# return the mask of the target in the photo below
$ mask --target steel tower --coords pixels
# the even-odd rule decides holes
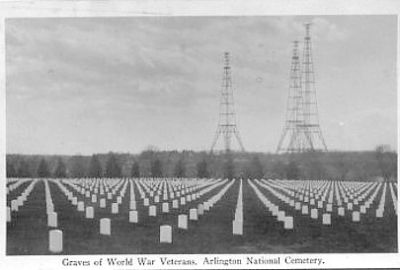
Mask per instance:
[[[278,144],[277,152],[299,152],[328,151],[323,137],[319,122],[317,101],[315,83],[315,79],[312,54],[312,49],[310,31],[311,23],[305,23],[306,34],[304,42],[302,68],[294,70],[294,65],[298,65],[296,59],[292,58],[291,85],[289,92],[286,123],[280,140]],[[290,138],[286,148],[282,146],[287,134],[290,134]],[[293,57],[297,57],[297,52]],[[301,74],[300,79],[297,74]]]
[[[228,52],[224,52],[224,57],[223,80],[222,82],[220,104],[219,119],[218,125],[214,139],[211,148],[211,152],[213,151],[216,144],[220,136],[222,136],[224,140],[225,150],[228,153],[231,149],[231,144],[233,135],[235,137],[240,147],[241,151],[245,151],[237,128],[235,115],[232,83],[230,61],[230,57]]]

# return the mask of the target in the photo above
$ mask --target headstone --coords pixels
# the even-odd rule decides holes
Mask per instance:
[[[308,205],[303,205],[302,208],[302,213],[303,215],[307,215],[308,213]]]
[[[50,230],[49,233],[49,251],[53,253],[59,253],[63,251],[63,234],[61,230],[60,230],[54,229],[56,230]]]
[[[136,210],[136,201],[130,201],[130,210]]]
[[[180,203],[181,205],[185,205],[186,204],[186,200],[185,197],[181,197],[180,199]]]
[[[91,202],[94,203],[98,202],[97,201],[97,195],[93,194],[92,194],[91,198]]]
[[[355,222],[359,222],[360,220],[360,212],[356,211],[355,210],[352,214],[352,221]]]
[[[161,225],[160,228],[160,243],[172,243],[172,227],[169,225]]]
[[[278,211],[277,217],[278,221],[284,221],[285,216],[285,212],[283,211]]]
[[[172,208],[176,209],[179,208],[178,200],[176,199],[175,198],[172,202]]]
[[[151,205],[150,207],[149,205],[149,216],[156,216],[156,206],[155,205]]]
[[[189,219],[192,220],[198,220],[198,218],[197,209],[192,208],[192,209],[189,210]]]
[[[284,223],[284,229],[293,229],[293,217],[291,216],[285,216]]]
[[[90,192],[88,191],[85,192],[85,197],[88,198],[90,198]]]
[[[164,213],[168,213],[169,211],[169,203],[167,202],[163,202],[162,205],[162,212]]]
[[[178,215],[178,228],[183,229],[187,229],[188,227],[188,219],[187,215],[183,214],[179,214],[181,215]]]
[[[130,211],[129,212],[129,222],[132,223],[138,223],[138,211],[134,210]]]
[[[100,201],[100,208],[105,208],[106,206],[106,199],[105,198],[101,198]]]
[[[57,213],[55,212],[50,212],[52,213],[48,213],[47,216],[48,226],[51,227],[56,227],[58,226],[58,222]]]
[[[187,202],[191,202],[192,200],[192,198],[190,194],[187,194],[186,196],[186,200]]]
[[[149,206],[150,205],[149,198],[144,198],[143,201],[144,206]]]
[[[318,209],[314,208],[312,209],[311,210],[311,218],[314,219],[318,219]]]
[[[204,211],[209,211],[210,207],[210,205],[208,201],[207,201],[203,203],[204,209]]]
[[[327,213],[323,214],[323,224],[326,225],[330,225],[331,223],[331,214]]]
[[[112,199],[112,193],[108,192],[107,195],[107,199],[110,200]]]
[[[233,231],[232,229],[233,235],[243,235],[243,221],[237,220],[233,220],[232,223]]]
[[[89,219],[93,219],[94,217],[94,208],[92,206],[88,206],[87,208],[86,206],[86,218]]]
[[[198,213],[198,215],[203,215],[204,213],[204,208],[203,204],[199,203],[201,204],[198,204],[198,209],[197,207]]]
[[[376,217],[378,218],[382,218],[383,216],[383,209],[379,208],[377,209],[376,210]]]
[[[154,198],[154,202],[157,203],[159,203],[160,202],[159,195],[156,195]]]
[[[300,210],[301,208],[301,203],[300,202],[296,202],[295,204],[295,208],[296,210]]]
[[[363,206],[360,206],[360,212],[364,214],[365,214],[367,209],[365,205],[361,205]]]
[[[330,203],[329,202],[326,206],[326,211],[328,212],[332,212],[332,204]]]
[[[122,203],[122,197],[121,196],[117,196],[117,203],[120,204]]]
[[[340,216],[344,216],[345,215],[345,211],[344,207],[339,207],[338,210],[338,215]]]
[[[111,235],[111,220],[108,218],[103,218],[101,219],[100,220],[100,234],[105,235]]]
[[[72,205],[77,205],[78,203],[77,197],[73,197],[72,200]]]
[[[83,201],[79,201],[77,205],[77,209],[80,213],[81,212],[85,211],[84,202]]]
[[[347,203],[347,209],[349,210],[353,210],[353,204],[351,203]]]
[[[323,203],[320,199],[317,203],[317,208],[321,209],[322,207],[323,209]]]
[[[315,199],[313,197],[310,201],[310,205],[315,205]]]
[[[163,194],[163,199],[164,201],[168,200],[168,194],[166,193]]]
[[[12,200],[11,203],[11,210],[14,211],[18,211],[18,205],[17,200]]]
[[[117,214],[119,211],[119,204],[115,202],[113,204],[112,202],[111,209],[111,213],[113,214]]]

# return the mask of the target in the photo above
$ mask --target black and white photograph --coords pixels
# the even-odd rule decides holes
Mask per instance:
[[[154,266],[154,260],[139,255],[188,255],[203,254],[205,259],[197,261],[190,256],[161,263],[185,268],[258,267],[322,267],[324,262],[317,254],[398,254],[398,97],[397,92],[398,16],[387,14],[330,14],[269,15],[133,16],[61,16],[4,18],[5,104],[5,256],[16,259],[22,255],[47,255],[64,258],[58,267],[91,265],[94,261],[67,259],[71,255],[135,255],[134,259],[107,258],[108,266],[120,269]]]

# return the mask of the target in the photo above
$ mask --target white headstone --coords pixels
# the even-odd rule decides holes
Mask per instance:
[[[353,204],[351,203],[347,203],[347,209],[349,210],[353,210]]]
[[[129,222],[134,223],[138,223],[138,211],[134,210],[130,211],[129,212]]]
[[[169,211],[169,203],[167,202],[163,202],[162,205],[162,212],[164,213],[168,213]]]
[[[315,199],[313,197],[310,201],[310,205],[315,205]]]
[[[83,201],[79,201],[77,205],[77,210],[80,212],[86,211],[85,210],[84,202]]]
[[[120,204],[122,203],[122,197],[121,196],[117,196],[117,203]]]
[[[322,207],[323,209],[323,202],[319,200],[317,203],[317,208],[321,209]]]
[[[284,223],[284,229],[293,229],[293,217],[291,216],[285,216]]]
[[[51,212],[47,214],[48,226],[51,227],[56,227],[58,226],[58,222],[57,213],[55,212]]]
[[[339,207],[338,210],[338,215],[340,216],[344,216],[345,215],[345,211],[344,207]]]
[[[185,205],[186,204],[186,200],[185,197],[181,197],[180,202],[181,205]]]
[[[187,215],[183,214],[179,214],[181,215],[178,215],[178,228],[183,229],[187,229],[188,227],[188,219]]]
[[[172,243],[172,227],[169,225],[161,225],[160,228],[160,243]]]
[[[113,204],[112,202],[111,209],[111,213],[113,214],[117,214],[119,211],[119,204],[115,202]]]
[[[203,215],[204,213],[204,208],[203,204],[199,203],[201,204],[198,204],[198,209],[197,207],[198,213],[198,215]]]
[[[208,201],[207,201],[203,203],[204,209],[204,211],[209,211],[210,207],[210,205]]]
[[[159,195],[156,195],[154,198],[154,202],[157,203],[159,203],[160,202]]]
[[[105,208],[106,206],[106,199],[105,198],[101,198],[100,201],[100,208]]]
[[[277,216],[278,221],[284,221],[285,215],[285,211],[278,211]]]
[[[232,230],[233,234],[234,235],[243,235],[243,221],[237,220],[233,220],[232,222],[233,232]]]
[[[163,194],[163,199],[164,201],[168,200],[168,194],[166,193]]]
[[[361,205],[363,206],[360,206],[360,212],[364,214],[365,214],[367,209],[365,205]]]
[[[186,195],[186,200],[187,202],[191,202],[192,198],[191,195],[187,194],[189,195]]]
[[[308,205],[303,205],[302,208],[302,213],[303,215],[307,215],[308,213]]]
[[[50,230],[49,233],[49,251],[53,253],[59,253],[63,251],[63,234],[61,230]]]
[[[88,198],[90,198],[90,192],[88,191],[85,192],[85,197]]]
[[[91,202],[94,203],[98,202],[97,201],[97,195],[96,194],[92,194],[91,198]]]
[[[150,205],[149,198],[144,198],[143,201],[144,206],[149,206]]]
[[[295,208],[296,210],[300,210],[301,208],[301,203],[300,202],[296,202],[295,204]]]
[[[14,211],[18,211],[18,205],[17,200],[12,200],[11,203],[11,210]]]
[[[326,225],[330,225],[331,223],[331,214],[327,213],[323,214],[323,224]]]
[[[318,219],[318,209],[314,208],[312,209],[311,210],[311,218],[314,219]]]
[[[78,201],[77,197],[73,197],[72,200],[72,205],[77,205],[78,203]]]
[[[176,209],[179,208],[179,204],[177,199],[174,199],[172,202],[172,208]]]
[[[108,192],[107,195],[107,199],[110,200],[112,199],[112,193]]]
[[[383,216],[383,209],[379,208],[377,209],[376,210],[376,217],[378,218],[382,218]]]
[[[108,218],[103,218],[101,219],[100,220],[100,234],[105,235],[111,235],[111,220]]]
[[[156,216],[156,206],[155,205],[151,205],[150,207],[149,205],[149,216]]]
[[[360,220],[360,212],[356,211],[355,210],[352,214],[352,221],[355,222],[359,222]]]
[[[192,220],[198,220],[198,218],[197,209],[192,208],[192,209],[189,210],[189,219]]]
[[[92,206],[88,206],[87,208],[86,206],[86,211],[85,215],[86,213],[86,218],[89,219],[93,219],[94,217],[94,208]]]

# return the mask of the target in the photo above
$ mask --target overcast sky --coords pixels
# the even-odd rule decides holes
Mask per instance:
[[[313,21],[312,37],[316,85],[321,128],[329,150],[369,150],[380,144],[397,145],[396,47],[397,31],[397,20],[395,16],[369,16],[267,17],[170,17],[35,19],[10,19],[6,21],[6,73],[7,153],[46,154],[88,154],[113,151],[138,153],[152,144],[163,150],[184,149],[209,150],[218,122],[219,99],[224,51],[232,52],[232,68],[237,124],[246,150],[267,152],[275,151],[285,119],[286,102],[288,91],[292,40],[303,40],[304,34],[303,22]]]

